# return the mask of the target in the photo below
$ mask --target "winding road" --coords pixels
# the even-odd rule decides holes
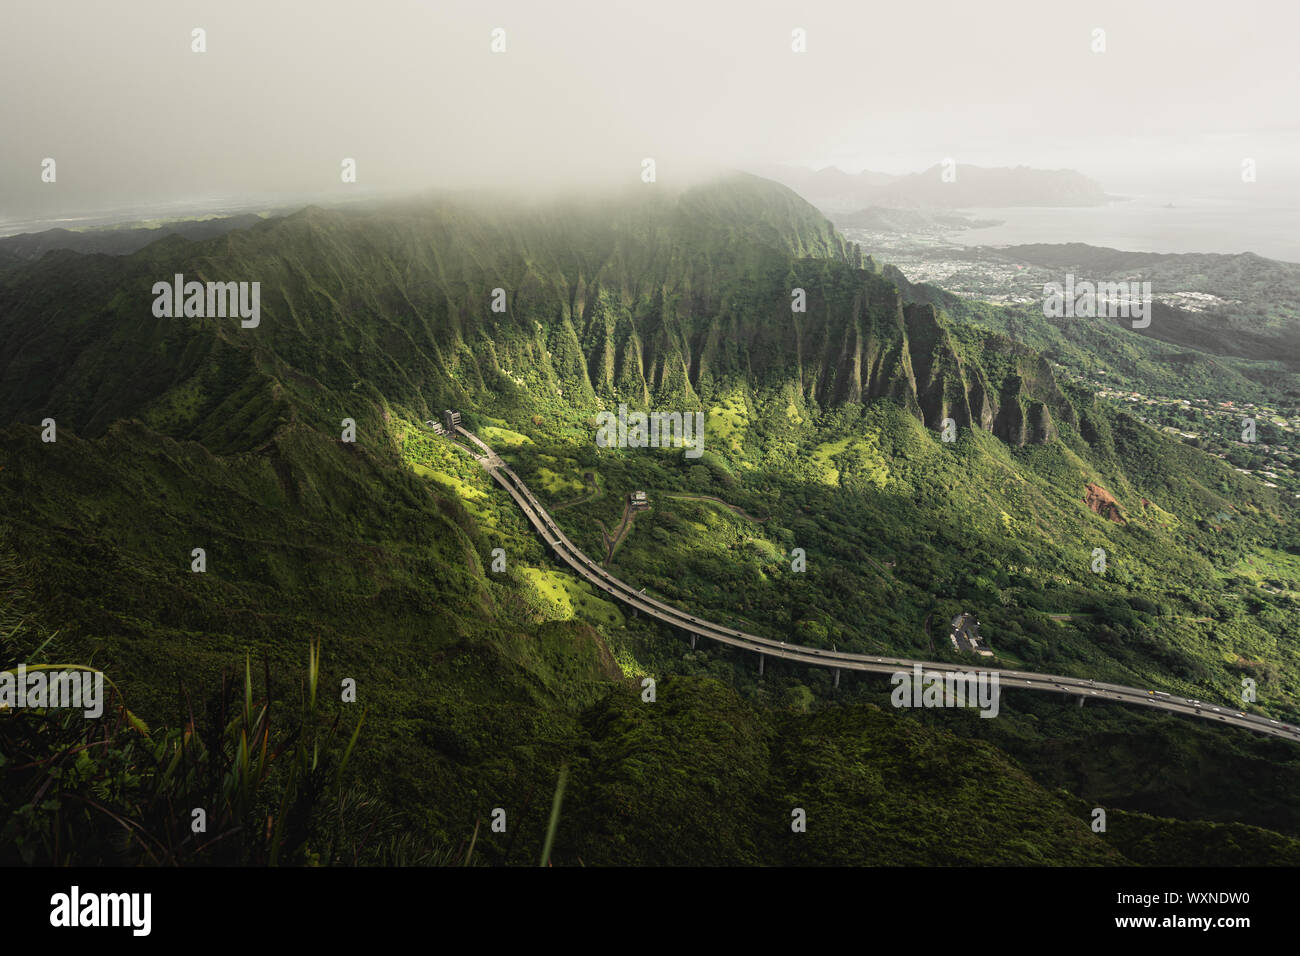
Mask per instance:
[[[1014,670],[979,668],[975,662],[969,665],[874,656],[808,647],[753,635],[691,616],[685,611],[666,604],[621,581],[585,555],[566,536],[519,477],[487,444],[462,426],[455,428],[479,453],[455,442],[459,448],[470,453],[513,499],[549,547],[584,580],[619,601],[654,618],[698,636],[763,655],[831,669],[883,673],[910,671],[918,665],[926,672],[969,674],[978,669],[986,674],[997,674],[1000,688],[1052,691],[1087,699],[1113,700],[1210,720],[1300,742],[1300,727],[1243,711],[1233,706],[1181,697],[1159,691],[1136,688],[1071,677]]]

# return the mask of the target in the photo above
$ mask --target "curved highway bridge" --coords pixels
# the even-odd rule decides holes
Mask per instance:
[[[655,599],[610,574],[578,549],[566,536],[519,477],[485,442],[458,424],[454,429],[474,447],[452,443],[475,458],[512,497],[529,521],[558,556],[587,582],[628,606],[689,633],[759,654],[761,671],[763,658],[769,656],[836,670],[836,684],[841,670],[894,673],[919,666],[926,672],[969,674],[977,668],[965,665],[849,653],[801,646],[754,635],[700,619]],[[1000,687],[1060,692],[1080,697],[1119,701],[1212,720],[1274,736],[1300,741],[1300,727],[1239,710],[1235,707],[1176,696],[1167,693],[1069,677],[1006,669],[984,670],[987,674],[997,673]]]

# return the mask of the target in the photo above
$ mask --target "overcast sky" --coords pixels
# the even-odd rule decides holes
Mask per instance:
[[[1300,76],[1296,52],[1300,3],[1276,2],[905,2],[674,2],[447,2],[443,0],[317,0],[293,4],[271,0],[2,0],[0,27],[0,219],[209,196],[293,196],[448,186],[637,180],[642,157],[656,157],[661,183],[699,167],[791,162],[900,173],[918,171],[950,155],[962,163],[1078,168],[1116,191],[1177,179],[1211,194],[1237,186],[1243,157],[1257,160],[1260,191],[1296,186],[1300,170]],[[340,161],[357,160],[358,187],[340,184]],[[57,182],[41,183],[41,162],[48,156],[57,162]],[[791,52],[794,28],[807,30],[807,53]],[[206,29],[206,53],[191,52],[194,27]],[[506,53],[491,53],[492,29],[505,30]],[[1093,28],[1105,29],[1106,52],[1092,53]]]

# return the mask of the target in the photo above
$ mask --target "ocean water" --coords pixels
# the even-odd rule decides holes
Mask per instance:
[[[1132,198],[1096,207],[1022,207],[965,209],[960,211],[977,218],[1003,220],[1003,225],[955,232],[948,237],[961,245],[976,246],[1077,242],[1129,251],[1168,253],[1251,253],[1288,262],[1300,263],[1300,205],[1235,202],[1231,200],[1188,199],[1149,196]]]

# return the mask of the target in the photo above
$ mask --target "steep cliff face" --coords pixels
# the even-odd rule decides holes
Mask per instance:
[[[914,395],[921,418],[928,427],[939,428],[948,417],[959,425],[983,429],[1012,444],[1044,443],[1057,437],[1051,410],[1074,425],[1074,409],[1059,387],[1049,366],[1041,357],[998,336],[986,335],[979,342],[975,354],[964,355],[942,316],[931,304],[909,304],[902,309],[910,359],[910,393]],[[1001,382],[996,386],[990,383],[990,376],[1000,374]]]
[[[510,209],[431,202],[398,209],[347,213],[315,209],[197,243],[173,237],[116,260],[61,254],[8,274],[0,290],[0,419],[65,416],[74,429],[93,434],[116,418],[144,415],[182,438],[224,427],[232,393],[309,389],[350,397],[361,386],[418,411],[452,404],[533,407],[540,400],[593,409],[614,402],[698,407],[726,389],[793,389],[817,408],[890,398],[935,430],[948,418],[1019,444],[1051,440],[1057,420],[1074,418],[1045,361],[1004,339],[959,337],[933,305],[904,305],[898,287],[812,207],[787,189],[754,177],[740,176],[678,193],[631,193],[614,201]],[[262,320],[255,330],[221,319],[161,319],[152,315],[150,287],[179,273],[197,281],[260,281]],[[40,369],[28,368],[31,355],[44,355]],[[128,371],[113,356],[133,355]]]
[[[596,400],[623,400],[640,403],[697,402],[720,387],[794,384],[807,402],[823,407],[882,399],[893,399],[928,427],[940,430],[945,419],[991,432],[1016,445],[1047,442],[1056,436],[1053,414],[1073,423],[1076,415],[1045,360],[1007,340],[988,335],[969,348],[956,340],[944,316],[930,305],[904,305],[896,286],[872,272],[839,262],[808,259],[782,261],[782,268],[748,273],[743,291],[726,286],[726,278],[688,268],[686,276],[666,276],[649,299],[630,302],[607,289],[608,275],[573,292],[573,316],[560,314],[557,327],[537,329],[544,340],[525,353],[516,346],[514,366],[528,362],[534,370]],[[792,296],[804,297],[804,311],[792,309]],[[499,356],[504,343],[494,341]]]

